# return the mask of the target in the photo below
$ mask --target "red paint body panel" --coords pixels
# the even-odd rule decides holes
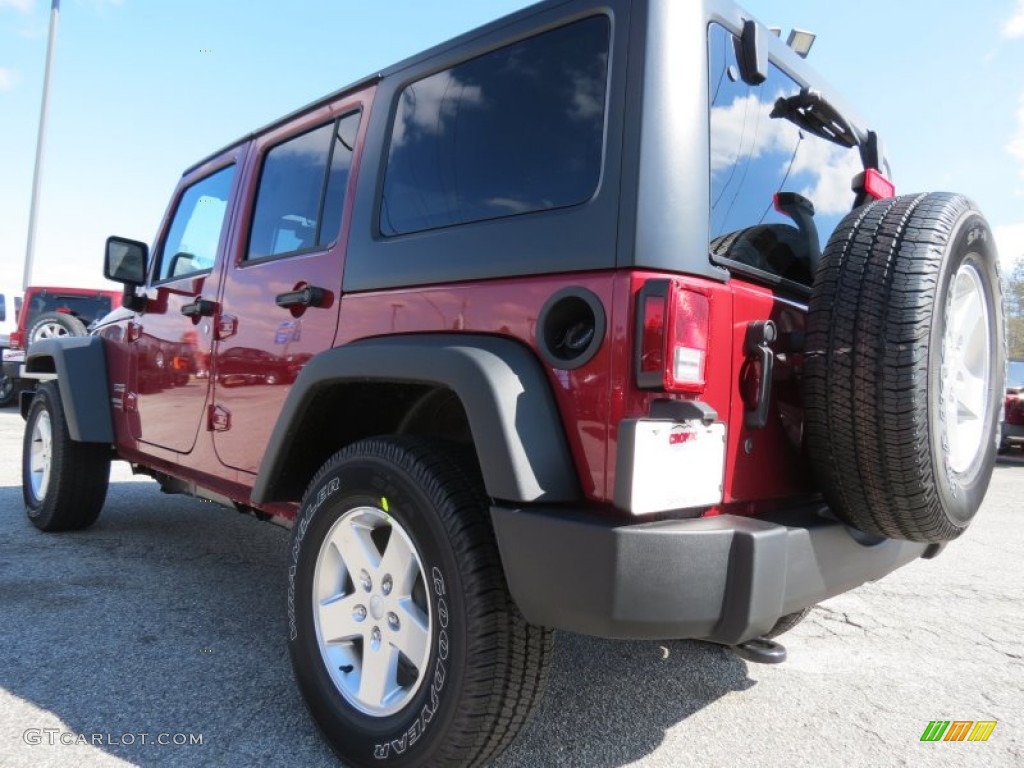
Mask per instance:
[[[568,285],[578,285],[588,289],[600,299],[611,319],[614,313],[612,296],[616,272],[595,273],[496,280],[450,286],[345,295],[342,300],[337,345],[369,337],[407,333],[450,332],[492,333],[516,338],[536,351],[536,322],[543,305],[552,294]],[[609,497],[605,464],[605,445],[607,440],[611,386],[611,345],[606,343],[588,363],[574,370],[556,370],[548,368],[549,378],[579,475],[580,485],[586,497],[594,501],[608,501]]]
[[[787,341],[802,338],[807,311],[798,305],[776,298],[770,289],[734,279],[729,284],[733,295],[732,360],[734,372],[727,434],[728,454],[725,503],[763,501],[785,498],[813,492],[809,468],[802,454],[803,409],[800,382],[803,354],[784,351]],[[744,362],[744,342],[747,325],[751,320],[773,320],[779,334],[775,356],[768,423],[764,429],[748,429],[744,423],[744,402],[739,393],[739,375]]]

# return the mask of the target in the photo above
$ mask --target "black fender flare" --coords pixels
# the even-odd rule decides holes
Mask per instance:
[[[55,373],[71,439],[80,442],[113,444],[114,440],[104,342],[97,335],[40,340],[33,343],[26,354],[25,373]]]
[[[292,386],[270,437],[251,496],[256,504],[274,501],[292,441],[302,438],[296,433],[306,411],[320,390],[346,381],[416,383],[447,387],[459,397],[468,419],[488,495],[494,498],[523,502],[563,502],[579,499],[579,485],[549,381],[534,354],[519,342],[494,336],[425,334],[365,339],[326,351],[309,360]]]

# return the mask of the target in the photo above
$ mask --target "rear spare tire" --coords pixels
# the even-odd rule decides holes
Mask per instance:
[[[851,212],[832,235],[817,273],[808,316],[805,370],[806,438],[815,472],[835,515],[864,532],[920,542],[946,542],[962,534],[976,514],[990,481],[997,448],[999,411],[1002,403],[1004,330],[997,254],[991,229],[978,210],[963,196],[935,192],[877,201]]]
[[[30,328],[27,338],[29,344],[42,339],[55,338],[67,336],[82,336],[87,334],[86,326],[75,316],[67,313],[59,312],[48,312],[39,316]]]

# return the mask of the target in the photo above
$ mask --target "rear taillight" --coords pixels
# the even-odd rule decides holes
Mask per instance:
[[[637,302],[636,351],[637,384],[640,388],[664,390],[670,392],[703,392],[705,383],[710,315],[710,300],[706,294],[689,288],[677,280],[656,279],[647,281],[640,290]]]
[[[22,331],[13,331],[10,335],[9,341],[12,349],[22,349],[24,346],[24,335]]]

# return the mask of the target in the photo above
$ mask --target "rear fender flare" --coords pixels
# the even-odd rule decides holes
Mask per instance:
[[[290,390],[269,441],[252,494],[254,504],[275,502],[290,446],[303,435],[297,434],[307,409],[320,391],[340,383],[373,381],[424,384],[449,388],[459,397],[467,416],[488,495],[494,498],[526,502],[565,502],[580,498],[576,472],[547,376],[531,351],[516,341],[491,336],[431,334],[367,339],[329,350],[314,357],[303,369]]]

